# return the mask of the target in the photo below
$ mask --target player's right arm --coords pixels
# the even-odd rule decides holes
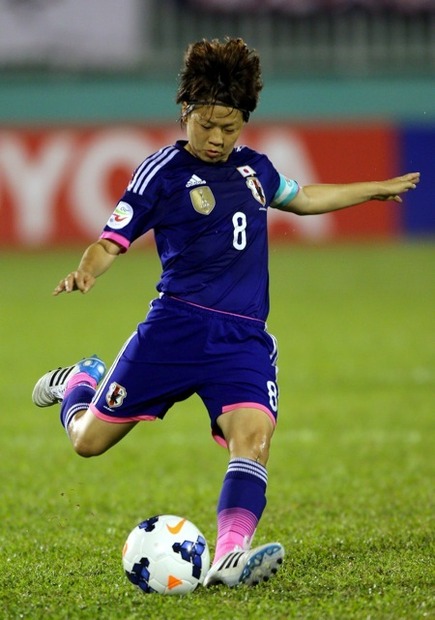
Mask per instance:
[[[94,285],[97,277],[106,272],[123,249],[120,246],[113,242],[107,239],[100,239],[88,247],[85,251],[78,266],[77,270],[70,272],[66,277],[62,278],[54,290],[53,295],[55,296],[63,292],[69,293],[73,291],[78,290],[83,293],[87,293]]]

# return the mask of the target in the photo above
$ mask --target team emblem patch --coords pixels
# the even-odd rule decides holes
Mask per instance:
[[[246,184],[251,191],[254,197],[262,206],[266,206],[266,197],[261,183],[257,177],[250,177],[246,179]]]
[[[216,203],[215,198],[211,190],[208,186],[204,186],[190,190],[190,196],[193,208],[199,213],[205,215],[209,215],[214,208]]]
[[[116,408],[122,405],[124,400],[127,395],[127,391],[124,387],[114,381],[109,387],[106,396],[106,402],[110,408]]]
[[[252,176],[255,176],[256,174],[255,170],[251,167],[247,165],[238,167],[237,168],[238,171],[244,178]]]
[[[127,225],[131,220],[133,216],[133,208],[126,202],[120,201],[112,214],[109,219],[108,224],[112,229],[121,229]]]

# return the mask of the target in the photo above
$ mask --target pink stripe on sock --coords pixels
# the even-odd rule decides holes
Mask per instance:
[[[249,546],[258,523],[256,516],[251,512],[242,508],[230,508],[220,512],[218,516],[218,536],[213,564],[224,555],[238,547],[243,549]]]
[[[65,392],[65,397],[69,394],[73,388],[80,384],[90,385],[94,390],[97,386],[97,381],[91,376],[84,372],[79,372],[71,377],[67,383],[67,386]]]

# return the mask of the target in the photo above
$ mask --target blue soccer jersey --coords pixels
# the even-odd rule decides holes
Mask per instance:
[[[125,250],[138,238],[153,228],[162,267],[161,278],[156,288],[159,292],[212,309],[262,320],[266,319],[269,309],[268,270],[267,210],[273,201],[278,205],[289,201],[297,192],[297,184],[293,182],[286,183],[266,156],[244,146],[235,148],[227,161],[215,164],[204,162],[190,154],[185,148],[186,141],[179,141],[174,145],[165,147],[147,158],[137,169],[127,189],[104,229],[102,236],[117,243]]]

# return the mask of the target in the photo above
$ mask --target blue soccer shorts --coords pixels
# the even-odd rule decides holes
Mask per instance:
[[[148,315],[125,344],[97,391],[90,408],[99,419],[114,423],[161,419],[174,404],[197,393],[209,412],[213,436],[219,444],[226,445],[216,421],[221,414],[243,407],[264,410],[275,426],[278,412],[277,359],[276,339],[267,332],[263,321],[211,310],[164,295],[152,302]]]

